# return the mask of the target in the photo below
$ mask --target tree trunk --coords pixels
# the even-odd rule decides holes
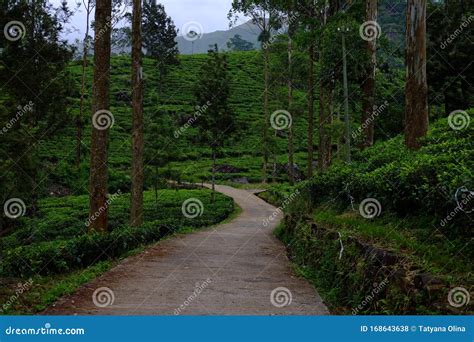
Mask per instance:
[[[406,99],[405,118],[405,143],[408,148],[415,150],[421,147],[419,139],[427,134],[428,126],[427,84],[426,65],[426,0],[408,0],[407,8],[406,33],[406,82],[405,95]]]
[[[308,151],[308,158],[307,177],[310,178],[313,176],[313,165],[312,167],[313,159],[313,145],[314,113],[314,45],[312,42],[309,48],[309,64],[308,87],[308,137],[307,135],[308,143],[307,149]]]
[[[325,84],[322,74],[320,78],[319,111],[319,134],[318,157],[318,169],[322,171],[326,170],[330,166],[332,157],[331,139],[326,129],[326,125],[331,123],[331,115],[327,115],[326,105],[325,100],[325,94],[326,90],[325,88]],[[322,15],[322,26],[325,26],[326,24],[328,12],[328,8],[324,7]],[[322,66],[323,56],[320,48],[320,53],[319,58],[320,62],[320,66]]]
[[[108,167],[107,163],[108,155],[108,148],[109,128],[99,130],[92,124],[91,151],[89,193],[89,231],[98,231],[103,232],[107,231],[108,217],[107,189],[108,175]],[[104,32],[95,42],[94,47],[94,71],[93,94],[93,114],[100,110],[108,110],[109,106],[109,89],[110,61],[111,23],[108,21],[111,16],[111,0],[102,0],[96,2],[95,17],[95,32]]]
[[[267,166],[269,157],[268,154],[268,136],[269,114],[269,110],[268,106],[269,98],[268,100],[269,94],[268,96],[269,86],[269,55],[268,46],[266,46],[263,51],[264,57],[264,118],[265,124],[264,122],[263,143],[264,152],[263,175],[263,182],[266,183],[268,175],[267,174]]]
[[[360,147],[362,149],[372,146],[374,141],[374,126],[375,86],[376,60],[376,39],[367,42],[367,51],[369,56],[369,60],[365,67],[365,80],[362,87],[363,89],[361,128],[362,128],[362,141]],[[377,0],[366,0],[366,7],[367,21],[377,21]]]
[[[91,7],[91,0],[87,1],[86,14],[86,26],[83,50],[81,85],[80,111],[80,112],[76,120],[76,126],[77,130],[76,135],[76,167],[79,168],[81,160],[82,140],[83,118],[83,108],[85,89],[85,68],[86,70],[88,60],[87,59],[89,47],[89,31]]]
[[[132,127],[132,154],[131,197],[131,226],[140,226],[143,222],[143,182],[144,184],[143,157],[144,142],[143,133],[143,91],[142,68],[141,20],[141,0],[133,0],[132,37],[132,84],[133,88],[132,93],[133,120]]]
[[[288,31],[288,110],[291,115],[292,109],[293,95],[292,74],[292,52],[293,47],[292,45],[292,41],[291,26]],[[295,181],[294,170],[294,163],[293,130],[293,124],[291,124],[288,129],[288,159],[289,169],[288,167],[289,175],[289,184],[293,186]],[[289,19],[291,16],[291,12],[289,12],[288,15]]]
[[[211,203],[214,203],[215,201],[215,182],[216,164],[216,149],[213,145],[212,150],[212,190],[212,194]]]
[[[345,135],[344,140],[345,138],[345,161],[350,164],[351,161],[351,150],[350,131],[351,131],[350,127],[349,108],[348,88],[347,67],[346,44],[345,38],[345,34],[343,31],[342,36],[342,40],[343,62],[343,77],[344,99],[344,109]]]

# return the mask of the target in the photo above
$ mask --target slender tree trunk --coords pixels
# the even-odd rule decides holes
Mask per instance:
[[[263,182],[266,183],[268,177],[267,170],[267,166],[269,157],[268,148],[268,137],[269,115],[269,109],[268,105],[269,101],[269,70],[269,54],[268,47],[263,48],[264,60],[264,117],[265,125],[264,123],[263,142],[264,156],[263,169]]]
[[[142,67],[141,21],[141,0],[133,0],[132,37],[132,84],[133,88],[132,93],[133,120],[132,127],[132,148],[131,203],[131,226],[140,226],[143,222],[143,185],[144,181],[143,158],[144,141],[143,138],[143,90]]]
[[[376,60],[376,39],[367,42],[367,49],[369,57],[369,61],[365,67],[365,80],[363,84],[362,116],[361,120],[362,134],[362,142],[360,146],[361,149],[372,146],[374,141],[374,126],[375,86]],[[366,0],[366,5],[367,21],[377,21],[377,0]]]
[[[344,99],[344,107],[345,137],[345,161],[349,164],[351,161],[351,142],[350,131],[351,131],[350,127],[349,108],[348,89],[347,66],[346,47],[345,34],[343,31],[342,36],[342,40],[343,62],[343,77]]]
[[[308,147],[308,158],[307,177],[310,178],[313,176],[313,145],[314,113],[314,43],[311,43],[309,50],[309,64],[308,87],[308,96],[307,94],[308,102]]]
[[[88,60],[87,59],[89,47],[89,31],[91,7],[91,0],[87,1],[86,14],[86,24],[85,37],[83,43],[82,73],[81,78],[81,87],[80,110],[79,114],[76,120],[76,126],[77,130],[76,135],[76,167],[79,168],[81,160],[82,144],[82,132],[84,123],[83,122],[83,109],[85,90],[85,72],[87,65]]]
[[[288,110],[291,114],[292,110],[293,95],[292,72],[292,60],[293,46],[291,26],[288,31]],[[295,181],[294,168],[294,157],[293,134],[293,124],[291,124],[288,130],[288,146],[289,182],[290,185],[293,185]],[[291,10],[288,14],[289,19],[291,16]]]
[[[108,155],[108,148],[109,128],[99,130],[92,124],[91,151],[89,193],[89,231],[97,231],[106,232],[108,223],[107,185],[108,179],[108,167],[107,163]],[[102,0],[96,2],[95,15],[95,32],[104,32],[96,40],[94,46],[94,71],[93,94],[93,114],[100,110],[109,110],[109,84],[111,44],[111,23],[108,21],[111,16],[111,0]]]
[[[426,135],[428,128],[427,82],[426,67],[426,0],[408,0],[407,9],[406,32],[406,82],[405,95],[406,99],[405,120],[405,144],[410,149],[419,149],[421,146],[418,139]]]
[[[211,202],[214,203],[215,199],[215,182],[216,164],[216,149],[213,145],[212,150],[212,189],[212,195]]]
[[[326,126],[331,123],[331,115],[327,113],[326,104],[326,94],[325,81],[321,75],[320,82],[319,107],[319,135],[318,158],[318,169],[322,171],[326,170],[330,166],[332,157],[332,150],[331,139],[327,131]],[[324,6],[322,18],[322,24],[323,28],[326,24],[328,11],[328,8]],[[320,48],[320,53],[319,57],[320,61],[321,68],[323,63],[322,53]]]

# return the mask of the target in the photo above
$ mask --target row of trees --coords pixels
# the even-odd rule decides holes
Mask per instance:
[[[318,169],[325,170],[331,165],[334,141],[329,128],[335,118],[335,94],[338,83],[341,78],[342,107],[344,112],[344,132],[342,142],[337,140],[338,150],[342,149],[345,161],[350,162],[351,134],[349,110],[348,77],[359,84],[361,97],[361,113],[360,117],[361,137],[356,143],[361,150],[370,147],[374,144],[376,111],[376,82],[378,66],[377,61],[377,42],[380,36],[380,27],[377,23],[379,0],[352,1],[348,0],[254,0],[250,1],[234,0],[228,17],[236,17],[241,14],[250,17],[261,30],[259,39],[262,48],[264,81],[263,106],[264,125],[263,130],[263,180],[267,180],[269,176],[268,168],[271,151],[271,140],[269,135],[270,91],[272,81],[270,63],[272,48],[278,41],[272,33],[284,30],[287,54],[286,67],[287,100],[282,107],[292,114],[297,111],[292,92],[297,75],[294,69],[302,67],[294,62],[295,46],[306,55],[302,59],[306,62],[307,102],[306,109],[308,125],[307,138],[308,169],[307,176],[311,178],[313,171],[315,100],[315,89],[319,87]],[[406,61],[405,118],[404,122],[406,147],[417,150],[420,146],[420,139],[426,134],[428,127],[428,101],[426,35],[427,0],[408,0],[406,7]],[[294,183],[293,156],[293,133],[290,125],[288,135],[289,182]],[[347,70],[347,56],[348,50],[361,62],[356,65],[351,65],[352,71]],[[341,42],[342,54],[336,55],[341,50],[333,48]],[[319,70],[315,70],[315,65],[319,65]],[[342,71],[340,63],[342,58]]]
[[[132,13],[129,17],[131,24],[132,63],[131,68],[132,102],[132,132],[131,201],[130,226],[140,226],[143,222],[144,159],[145,155],[144,140],[144,124],[143,103],[144,91],[142,57],[144,49],[148,56],[155,59],[160,75],[160,84],[162,84],[169,66],[178,62],[177,56],[178,52],[175,40],[177,32],[172,20],[167,16],[163,6],[159,4],[154,0],[146,0],[142,6],[142,0],[133,0],[132,7]],[[112,1],[108,0],[96,1],[94,27],[95,31],[94,50],[94,66],[92,108],[94,113],[109,110],[109,104],[111,40],[112,26],[110,20],[112,16]],[[89,225],[89,231],[106,231],[108,224],[107,186],[108,174],[108,146],[109,134],[108,129],[99,129],[93,125],[92,130],[89,189],[89,217],[97,217]]]

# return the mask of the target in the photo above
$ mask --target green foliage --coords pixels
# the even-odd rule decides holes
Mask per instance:
[[[355,155],[353,164],[348,165],[336,162],[327,172],[317,174],[310,182],[312,201],[318,203],[331,200],[343,206],[351,205],[351,200],[358,204],[366,198],[375,198],[381,203],[384,212],[394,212],[401,216],[426,214],[433,216],[432,225],[436,228],[441,228],[441,220],[456,208],[457,204],[453,198],[458,188],[465,187],[472,190],[474,186],[474,158],[472,140],[474,129],[471,125],[461,131],[453,130],[446,119],[442,119],[433,125],[420,151],[414,152],[406,150],[401,136],[388,141],[377,144],[372,148]],[[470,229],[470,221],[468,213],[460,213],[442,229],[449,236],[468,236]]]
[[[235,51],[247,51],[254,50],[254,44],[243,39],[242,38],[239,34],[237,34],[233,36],[235,37],[230,38],[228,44],[227,42],[227,46],[230,50]]]
[[[0,240],[3,260],[0,264],[1,273],[13,275],[48,274],[64,272],[88,266],[102,260],[113,259],[134,248],[157,240],[184,227],[195,228],[211,225],[224,220],[234,209],[232,199],[217,193],[215,203],[210,203],[210,192],[206,190],[160,190],[158,203],[154,202],[154,192],[145,192],[144,205],[145,224],[139,228],[128,228],[128,208],[130,201],[129,195],[121,195],[112,201],[110,211],[110,224],[112,231],[108,234],[87,235],[87,228],[85,224],[88,214],[87,196],[83,196],[40,200],[38,218],[22,218],[21,226]],[[197,198],[204,204],[202,215],[192,219],[184,216],[182,212],[182,203],[189,198]]]

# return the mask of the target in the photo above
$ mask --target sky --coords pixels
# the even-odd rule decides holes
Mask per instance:
[[[163,4],[167,13],[173,20],[177,28],[182,31],[183,26],[190,23],[194,26],[199,23],[202,28],[204,33],[212,32],[218,30],[229,30],[229,24],[227,16],[233,0],[158,0],[159,3]],[[68,33],[63,37],[70,41],[74,41],[76,38],[83,39],[86,17],[84,8],[81,6],[75,13],[68,28]],[[75,9],[77,1],[82,4],[82,0],[67,0],[70,9]],[[61,4],[61,0],[49,0],[54,5]]]

